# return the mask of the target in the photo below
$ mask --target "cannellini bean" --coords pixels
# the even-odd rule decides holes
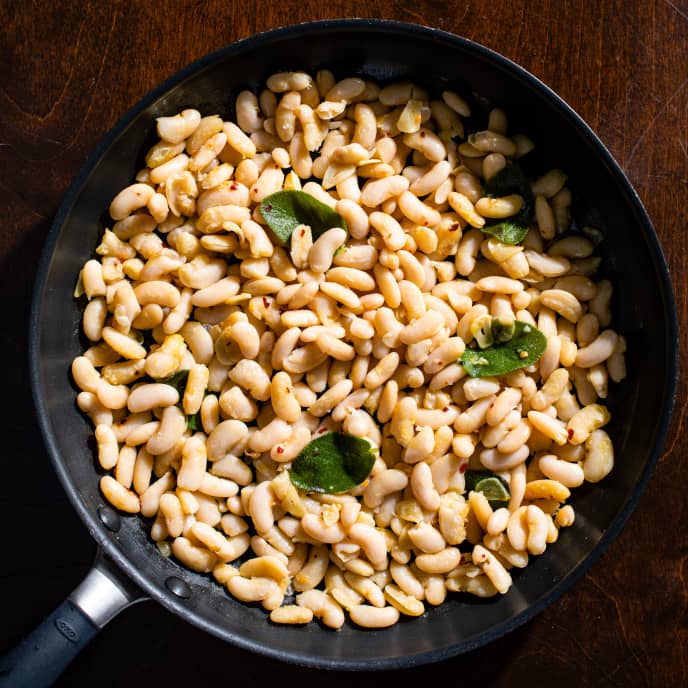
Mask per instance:
[[[270,613],[270,619],[273,623],[293,625],[298,624],[307,624],[312,620],[314,615],[312,610],[296,605],[285,605],[274,609]]]
[[[555,518],[556,525],[561,528],[562,527],[568,527],[572,526],[575,520],[575,513],[573,509],[570,505],[566,505],[557,511]]]
[[[528,505],[526,512],[526,520],[528,532],[527,541],[527,548],[529,553],[533,555],[538,555],[543,553],[546,549],[548,529],[548,516],[540,509],[534,505]]]
[[[586,457],[583,466],[586,481],[591,482],[598,482],[608,475],[612,470],[614,463],[613,445],[609,437],[605,431],[597,429],[593,431],[586,441],[585,445],[586,449]]]
[[[197,490],[201,487],[205,474],[207,459],[207,450],[204,441],[198,436],[193,436],[185,441],[182,451],[181,463],[177,478],[177,485],[182,488],[193,492]]]
[[[542,305],[551,309],[572,323],[577,323],[583,315],[583,310],[581,304],[573,293],[559,289],[551,289],[543,291],[540,295],[540,301]]]
[[[146,349],[131,336],[122,333],[111,327],[107,326],[102,329],[102,338],[111,348],[123,357],[128,359],[135,360],[144,358],[146,354]]]
[[[544,413],[539,411],[529,411],[527,416],[529,421],[533,427],[555,442],[559,445],[563,445],[567,442],[568,438],[566,426],[559,420],[551,417]]]
[[[524,493],[524,499],[532,500],[537,499],[552,499],[561,502],[565,501],[570,495],[570,490],[557,481],[549,479],[541,479],[528,482]]]
[[[535,180],[531,186],[532,191],[536,195],[541,195],[550,198],[556,195],[562,188],[566,181],[567,177],[564,172],[558,169],[553,169]]]
[[[528,446],[524,444],[517,449],[509,453],[504,453],[496,449],[485,449],[480,454],[480,462],[487,468],[493,471],[497,471],[510,470],[523,463],[527,460],[530,453]]]
[[[244,602],[260,602],[264,608],[271,611],[279,607],[284,597],[279,585],[276,581],[268,578],[247,578],[240,575],[235,575],[227,580],[226,585],[228,592],[238,599]]]
[[[327,626],[331,628],[339,628],[343,625],[345,620],[343,611],[339,604],[328,594],[319,590],[308,590],[297,595],[296,598],[297,605],[308,609]]]
[[[509,278],[497,276],[491,276],[482,278],[476,282],[475,287],[481,291],[492,293],[509,294],[515,294],[523,291],[523,285],[520,281]]]
[[[464,221],[473,227],[480,228],[484,226],[485,220],[476,210],[472,202],[467,196],[459,192],[453,191],[448,194],[447,199],[450,205]],[[482,241],[482,234],[478,238]]]
[[[430,310],[402,329],[400,333],[400,340],[405,344],[409,345],[434,336],[438,333],[444,324],[444,319],[438,311]]]
[[[262,428],[252,434],[249,440],[249,448],[257,452],[264,452],[269,451],[271,447],[287,440],[291,436],[292,430],[290,424],[279,418],[275,418]]]
[[[511,586],[512,579],[509,573],[494,555],[488,550],[480,545],[475,545],[473,552],[473,561],[481,567],[497,590],[503,594],[506,593]]]
[[[270,396],[270,378],[260,364],[255,361],[248,359],[241,359],[229,372],[228,377],[238,385],[245,389],[258,401],[266,401]]]
[[[387,584],[384,589],[385,599],[401,613],[410,616],[419,616],[423,614],[425,610],[423,603],[418,599],[413,596],[406,593],[399,587],[392,584]]]
[[[431,207],[425,204],[413,193],[407,190],[402,192],[398,198],[399,208],[406,217],[418,225],[430,227],[434,227],[439,224],[441,218],[440,213]]]
[[[307,535],[319,542],[331,544],[342,541],[346,535],[341,525],[337,522],[327,526],[318,515],[310,513],[304,515],[301,521],[302,526]]]
[[[175,406],[168,406],[163,410],[160,421],[155,431],[146,444],[146,448],[148,452],[154,455],[162,454],[172,449],[179,440],[186,429],[186,418],[182,410]]]
[[[329,564],[329,556],[327,547],[323,545],[311,547],[308,560],[300,570],[294,577],[293,583],[294,589],[298,592],[302,592],[313,589],[323,580]]]
[[[127,513],[138,513],[140,510],[140,504],[139,497],[133,492],[122,485],[110,475],[105,475],[100,480],[99,486],[101,491],[109,503],[118,509]]]
[[[424,553],[437,553],[445,548],[446,542],[440,531],[424,521],[408,529],[408,536],[415,546]]]
[[[576,487],[582,485],[585,479],[584,470],[576,463],[560,460],[555,455],[547,454],[540,457],[538,461],[538,465],[543,474],[547,477],[560,483],[569,488]]]
[[[399,355],[395,352],[391,352],[383,357],[373,369],[368,372],[364,380],[364,384],[367,389],[371,390],[375,389],[385,383],[394,373],[398,367],[399,363]]]
[[[575,361],[575,365],[582,368],[590,368],[603,362],[610,358],[616,349],[618,342],[618,335],[612,330],[604,330],[595,340],[588,345],[578,349]]]
[[[109,425],[103,424],[95,426],[95,437],[98,447],[98,457],[101,467],[108,470],[114,467],[117,463],[119,455],[119,451],[117,439],[113,430]]]
[[[566,426],[568,441],[572,444],[577,445],[583,443],[592,432],[608,423],[610,419],[610,414],[607,408],[598,404],[589,404],[578,411],[570,418]]]
[[[393,175],[379,180],[370,180],[362,187],[361,201],[363,205],[373,208],[380,205],[389,199],[399,195],[409,187],[409,181],[405,177],[398,175]]]
[[[153,188],[146,184],[138,183],[130,186],[120,192],[113,200],[109,208],[110,216],[115,220],[122,220],[132,214],[135,210],[145,207],[150,201],[155,192]]]
[[[262,117],[256,96],[251,91],[245,90],[238,94],[235,105],[238,126],[246,133],[252,133],[260,130],[263,126],[264,118]]]
[[[571,264],[566,258],[559,256],[552,256],[531,250],[525,250],[524,255],[530,267],[545,278],[562,276],[571,270]]]
[[[177,115],[169,117],[159,117],[157,120],[157,130],[160,138],[171,143],[180,143],[190,136],[200,124],[201,116],[199,112],[193,109],[186,109]]]
[[[402,471],[395,469],[388,469],[370,478],[363,494],[364,502],[368,507],[373,508],[380,506],[385,498],[390,494],[403,490],[408,483],[408,476]]]
[[[508,521],[506,531],[509,542],[514,549],[518,551],[525,551],[527,547],[527,527],[525,519],[527,510],[526,506],[521,506],[511,512]]]
[[[415,564],[420,571],[431,574],[445,574],[458,566],[461,561],[461,553],[456,547],[447,547],[439,552],[431,554],[425,553],[417,556],[415,560]]]
[[[387,553],[385,537],[382,532],[369,525],[362,523],[355,523],[348,529],[348,537],[354,542],[360,545],[366,556],[376,570],[385,570],[387,567]]]
[[[410,477],[410,486],[412,491],[416,498],[423,507],[429,511],[435,511],[439,508],[440,502],[440,497],[433,483],[432,474],[430,467],[426,462],[422,461],[415,464]]]
[[[346,238],[346,231],[340,228],[332,228],[323,233],[313,244],[308,254],[308,262],[312,270],[319,272],[326,272],[332,264],[332,260],[335,252],[344,242]]]
[[[137,386],[130,392],[127,402],[127,406],[130,412],[137,413],[148,411],[154,408],[172,406],[178,403],[179,399],[179,394],[175,388],[170,385],[159,383],[151,383]]]
[[[399,612],[397,608],[393,606],[388,606],[380,608],[369,605],[362,604],[356,605],[349,610],[351,620],[358,625],[367,628],[383,628],[394,625],[399,620]]]

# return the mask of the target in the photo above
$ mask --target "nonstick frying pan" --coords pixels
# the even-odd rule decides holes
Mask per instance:
[[[62,487],[98,544],[100,554],[91,572],[69,597],[40,627],[0,662],[0,686],[49,685],[79,651],[116,614],[134,602],[148,596],[192,624],[241,648],[298,665],[337,670],[394,669],[436,662],[484,645],[524,624],[581,577],[621,529],[650,476],[663,443],[673,405],[677,364],[677,329],[672,289],[659,242],[640,200],[612,156],[577,114],[537,79],[507,59],[475,43],[438,30],[390,21],[335,20],[284,27],[239,41],[192,64],[155,89],[121,119],[96,150],[72,186],[57,215],[46,244],[36,285],[30,328],[30,369],[34,396],[45,443]],[[577,512],[576,525],[562,532],[558,542],[516,575],[509,594],[485,601],[457,596],[422,616],[383,630],[364,630],[348,624],[336,633],[313,624],[301,628],[270,625],[262,608],[238,603],[208,576],[197,574],[160,555],[148,538],[149,525],[139,518],[119,515],[100,496],[89,423],[77,410],[69,371],[71,360],[83,350],[80,329],[81,308],[72,295],[79,270],[99,242],[112,196],[132,180],[154,138],[155,118],[191,107],[231,119],[236,93],[245,88],[257,89],[271,73],[292,68],[313,72],[327,66],[338,78],[360,73],[384,83],[397,79],[414,79],[436,94],[448,87],[460,91],[473,105],[474,115],[468,126],[483,126],[488,108],[498,105],[508,112],[511,130],[527,133],[537,144],[528,162],[532,174],[556,166],[565,168],[574,197],[573,217],[578,226],[591,225],[602,229],[603,273],[615,282],[614,327],[628,338],[627,379],[611,389],[608,403],[614,418],[609,427],[619,461],[605,482],[576,490],[572,501]]]

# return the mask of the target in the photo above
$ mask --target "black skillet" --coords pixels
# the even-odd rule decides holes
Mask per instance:
[[[571,108],[529,73],[489,49],[445,32],[397,22],[365,20],[338,20],[303,24],[274,30],[237,42],[192,64],[155,89],[122,118],[94,153],[70,189],[48,236],[37,280],[31,320],[30,367],[34,397],[47,449],[64,490],[99,546],[100,555],[91,572],[69,597],[35,632],[0,662],[0,686],[38,686],[51,684],[69,662],[114,615],[135,601],[149,596],[194,625],[244,649],[292,663],[323,669],[351,670],[394,669],[440,661],[490,642],[525,623],[560,595],[591,566],[621,529],[649,478],[663,444],[674,400],[677,363],[677,328],[671,283],[658,240],[639,198],[609,152]],[[475,114],[468,126],[484,128],[487,109],[496,104],[508,111],[511,132],[527,132],[538,146],[525,163],[531,175],[557,165],[568,173],[575,201],[574,221],[577,226],[594,225],[602,230],[603,273],[615,280],[614,327],[626,335],[628,379],[612,388],[608,404],[614,414],[610,429],[619,459],[613,472],[602,484],[577,490],[572,500],[577,514],[575,526],[562,532],[559,541],[515,576],[515,585],[507,595],[487,602],[455,596],[438,608],[384,630],[362,630],[348,624],[337,633],[313,623],[305,627],[279,627],[268,622],[264,610],[236,602],[207,576],[196,574],[159,555],[148,537],[149,525],[137,517],[118,516],[100,496],[91,441],[92,429],[75,407],[75,391],[69,377],[70,362],[83,348],[79,333],[81,308],[71,296],[81,264],[92,254],[102,232],[106,210],[115,192],[131,182],[153,137],[155,118],[191,107],[232,119],[234,98],[243,88],[257,89],[272,72],[298,68],[312,72],[324,66],[340,77],[359,74],[384,82],[402,78],[417,81],[437,96],[445,87],[460,91],[472,104]]]

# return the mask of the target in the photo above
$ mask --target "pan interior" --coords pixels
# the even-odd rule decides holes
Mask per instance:
[[[658,242],[638,199],[607,152],[576,116],[533,77],[479,46],[441,32],[396,23],[344,20],[291,27],[244,40],[196,63],[152,93],[120,122],[76,181],[55,222],[44,259],[34,303],[31,362],[35,395],[46,441],[61,480],[74,505],[102,547],[145,591],[169,608],[204,629],[239,646],[288,661],[324,668],[393,668],[439,660],[483,644],[521,624],[555,598],[582,573],[620,528],[649,476],[664,436],[673,398],[673,372],[675,368],[675,326],[671,291]],[[137,517],[125,517],[118,533],[107,532],[95,517],[101,505],[90,426],[75,408],[75,389],[69,378],[70,362],[84,349],[80,334],[80,306],[71,296],[82,263],[95,249],[106,222],[105,213],[115,192],[132,181],[152,140],[156,116],[174,114],[187,106],[232,119],[234,98],[243,89],[257,90],[271,73],[289,68],[312,72],[326,66],[338,77],[364,75],[385,83],[399,79],[415,80],[437,97],[447,87],[462,93],[474,105],[476,126],[484,127],[487,108],[495,104],[507,110],[511,131],[527,133],[537,145],[529,163],[533,172],[559,166],[567,172],[574,197],[574,218],[579,225],[591,224],[603,230],[604,271],[615,282],[615,328],[629,340],[627,380],[614,387],[608,402],[614,418],[610,429],[619,461],[606,482],[575,494],[576,526],[563,531],[559,541],[515,576],[515,585],[506,596],[488,602],[456,596],[419,619],[403,621],[387,630],[364,631],[349,625],[335,633],[313,624],[301,628],[270,625],[263,609],[234,602],[212,579],[192,572],[159,555],[147,536],[150,525]],[[187,581],[193,593],[186,601],[173,596],[164,584],[171,575]]]

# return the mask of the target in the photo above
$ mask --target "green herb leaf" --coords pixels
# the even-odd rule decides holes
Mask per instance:
[[[481,492],[488,500],[493,509],[503,507],[508,505],[510,498],[510,491],[508,483],[502,478],[493,472],[485,470],[475,470],[469,469],[465,474],[465,489],[466,493],[473,491]]]
[[[483,349],[467,348],[462,355],[459,360],[471,377],[490,377],[503,375],[535,363],[544,353],[547,343],[545,335],[534,326],[520,321],[514,321],[514,335],[509,341],[498,343]]]
[[[179,394],[180,398],[183,396],[186,386],[189,374],[188,368],[183,370],[180,370],[165,378],[157,379],[156,382],[170,385],[176,389]]]
[[[294,461],[290,470],[290,476],[292,483],[303,490],[331,494],[344,492],[360,484],[368,477],[376,459],[376,454],[372,446],[368,441],[358,437],[337,432],[330,432],[311,441],[301,452]]]
[[[487,224],[481,228],[481,232],[495,237],[505,244],[517,245],[524,240],[529,230],[529,226],[515,221],[516,215],[511,218],[501,220],[494,224]]]
[[[311,229],[312,236],[314,240],[326,231],[334,227],[340,227],[347,231],[347,226],[343,218],[332,209],[306,192],[295,190],[284,190],[269,195],[261,203],[260,209],[262,216],[278,240],[284,245],[288,245],[293,230],[300,225],[308,225]]]
[[[186,424],[187,428],[193,432],[202,431],[203,429],[200,411],[194,414],[186,416]]]
[[[501,220],[489,220],[481,230],[485,233],[495,237],[504,243],[516,245],[523,241],[534,218],[534,198],[527,179],[517,164],[512,162],[489,179],[484,186],[484,191],[487,196],[494,197],[500,197],[515,194],[521,195],[523,204],[519,212],[512,216]]]

